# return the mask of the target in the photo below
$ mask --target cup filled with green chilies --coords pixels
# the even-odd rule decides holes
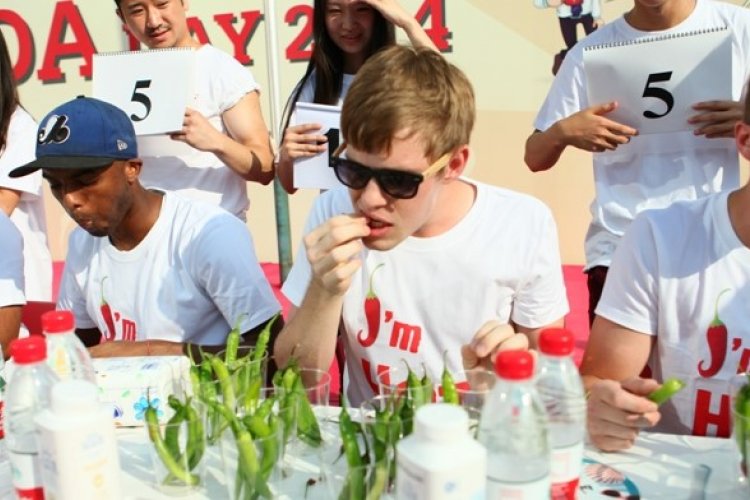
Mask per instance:
[[[747,479],[750,468],[750,374],[743,374],[732,381],[734,391],[735,391],[732,409],[732,421],[733,425],[732,434],[737,447],[739,463],[742,476],[740,479],[744,482],[747,489],[750,489],[750,483]]]
[[[360,406],[358,419],[355,420],[355,427],[359,426],[364,437],[365,447],[361,449],[362,461],[378,465],[381,471],[385,471],[387,480],[384,492],[391,492],[395,484],[396,458],[396,443],[412,433],[415,408],[409,392],[399,394],[379,395],[364,401]],[[347,432],[342,428],[342,440]]]
[[[337,411],[332,412],[329,403],[331,377],[329,373],[321,370],[301,368],[293,361],[276,373],[272,381],[282,408],[291,408],[293,413],[293,425],[282,464],[283,493],[291,498],[302,498],[321,490],[320,482],[326,465],[334,463],[339,455],[341,446],[338,434],[338,424]]]
[[[426,371],[423,365],[416,367],[412,367],[405,361],[400,365],[383,369],[377,373],[377,378],[379,394],[386,395],[406,395],[413,405],[415,410],[425,404],[436,401],[436,388],[430,376]]]
[[[446,370],[441,380],[440,397],[444,403],[461,405],[466,411],[469,417],[470,432],[476,437],[482,410],[486,399],[497,380],[496,374],[484,368],[478,367],[468,370],[464,370],[448,375]]]
[[[205,421],[206,417],[205,406],[194,398],[189,396],[170,395],[167,404],[173,413],[166,423],[159,423],[159,413],[165,409],[160,408],[161,403],[157,398],[149,399],[149,403],[144,412],[145,429],[151,443],[150,452],[155,488],[162,492],[171,495],[181,495],[192,494],[205,487],[205,460],[203,460],[206,448]]]

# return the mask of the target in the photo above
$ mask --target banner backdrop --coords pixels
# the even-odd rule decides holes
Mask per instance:
[[[559,227],[563,257],[565,263],[583,263],[582,242],[589,218],[587,203],[592,197],[593,186],[590,156],[571,150],[552,171],[532,175],[523,163],[524,141],[532,129],[532,122],[552,80],[553,57],[565,46],[556,9],[535,7],[539,0],[402,0],[403,7],[421,21],[441,51],[468,74],[474,85],[477,98],[478,118],[472,142],[473,158],[469,175],[480,180],[527,192],[543,199],[554,211]],[[137,41],[129,35],[116,15],[113,0],[3,0],[0,6],[0,27],[8,42],[23,104],[38,121],[54,106],[79,94],[91,94],[92,58],[94,53],[138,49]],[[210,43],[232,55],[251,70],[262,87],[263,110],[267,123],[270,112],[268,70],[265,31],[270,22],[276,25],[280,78],[278,92],[281,108],[305,68],[309,56],[312,27],[312,1],[276,0],[274,13],[263,12],[262,0],[193,0],[189,3],[190,29],[200,42]],[[261,261],[277,261],[272,186],[250,186],[249,222]],[[55,260],[64,259],[68,233],[74,226],[47,191],[46,200],[50,242]],[[303,190],[290,197],[293,246],[298,244],[302,227],[315,190]],[[604,21],[614,19],[633,5],[630,0],[595,1]],[[275,137],[278,125],[268,123]],[[577,36],[586,35],[579,26]],[[404,33],[398,33],[399,39],[405,41]]]

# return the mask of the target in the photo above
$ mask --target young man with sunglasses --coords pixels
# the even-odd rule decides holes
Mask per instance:
[[[561,269],[556,228],[550,211],[536,199],[462,178],[469,156],[469,140],[475,117],[473,88],[463,73],[432,50],[395,46],[377,53],[361,68],[344,101],[341,124],[346,144],[332,159],[332,167],[343,186],[324,193],[316,201],[306,226],[304,245],[282,290],[294,305],[288,323],[277,340],[275,355],[281,364],[294,357],[303,366],[327,370],[333,358],[339,334],[345,347],[348,378],[347,401],[355,406],[378,392],[377,374],[407,364],[418,372],[424,366],[432,380],[438,381],[445,362],[452,373],[479,365],[488,367],[498,350],[533,347],[539,329],[560,323],[568,310]]]

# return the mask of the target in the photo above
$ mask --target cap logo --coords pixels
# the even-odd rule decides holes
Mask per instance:
[[[118,139],[117,142],[117,147],[118,151],[122,151],[128,148],[128,146],[126,142],[122,140]]]
[[[70,129],[66,124],[68,120],[68,117],[64,115],[60,116],[56,115],[52,115],[47,121],[44,127],[40,129],[38,137],[38,144],[42,145],[47,144],[54,143],[63,144],[70,136]]]

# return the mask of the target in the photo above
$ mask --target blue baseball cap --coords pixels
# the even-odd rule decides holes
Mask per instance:
[[[20,177],[34,172],[40,169],[76,169],[99,168],[107,166],[118,160],[128,160],[138,157],[136,138],[132,123],[126,114],[116,106],[94,98],[80,96],[59,106],[43,119],[38,128],[36,151],[36,160],[14,169],[9,173],[9,177]]]

